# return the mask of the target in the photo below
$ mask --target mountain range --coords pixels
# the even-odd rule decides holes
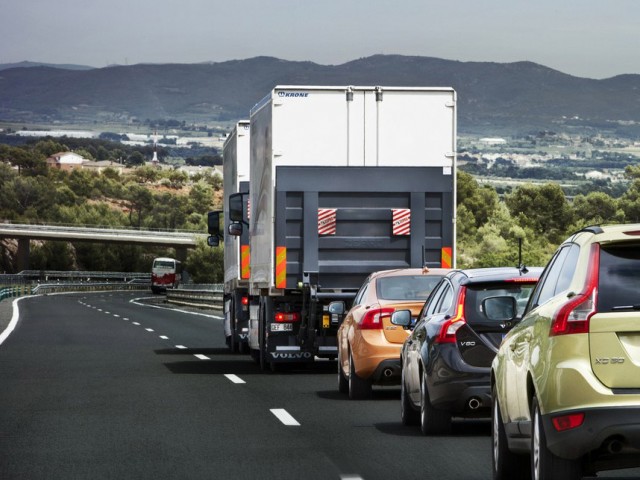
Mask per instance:
[[[185,64],[143,64],[97,68],[69,65],[40,65],[27,62],[0,66],[0,121],[20,122],[98,122],[169,119],[194,123],[240,120],[248,117],[250,109],[276,85],[453,86],[458,94],[458,128],[460,132],[503,135],[529,133],[540,130],[609,133],[620,136],[633,137],[640,135],[640,75],[628,74],[601,80],[576,77],[532,62],[499,63],[489,62],[463,62],[427,57],[392,55],[376,55],[337,65],[322,65],[311,62],[288,61],[271,57],[259,57],[215,63]]]

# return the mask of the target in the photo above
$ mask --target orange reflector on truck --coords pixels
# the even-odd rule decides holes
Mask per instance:
[[[248,279],[250,276],[250,245],[241,245],[241,279]]]
[[[450,247],[443,247],[441,251],[441,268],[452,268],[452,248]]]
[[[276,247],[275,277],[275,284],[276,288],[282,289],[286,288],[286,247]]]

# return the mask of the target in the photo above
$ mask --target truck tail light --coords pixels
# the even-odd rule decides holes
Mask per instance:
[[[274,318],[276,323],[290,323],[299,322],[301,317],[299,312],[276,312]]]
[[[466,287],[461,287],[457,302],[455,316],[445,321],[442,325],[439,333],[435,340],[435,343],[443,344],[446,343],[456,343],[456,331],[466,324],[466,321],[464,317],[464,305],[466,294]]]
[[[390,318],[395,310],[394,308],[386,308],[376,308],[368,310],[359,323],[360,329],[383,329],[383,318]]]
[[[591,248],[589,262],[589,267],[585,284],[583,291],[572,297],[563,305],[558,309],[553,318],[550,331],[550,336],[581,333],[588,333],[589,329],[589,320],[593,314],[597,312],[597,291],[599,268],[599,244],[593,244]]]
[[[243,296],[241,299],[241,303],[244,307],[245,306],[249,305],[249,297],[247,296]]]

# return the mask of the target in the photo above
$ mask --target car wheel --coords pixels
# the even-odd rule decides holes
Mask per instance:
[[[350,399],[367,399],[371,397],[372,389],[371,381],[358,377],[356,373],[352,356],[350,353],[349,358],[349,368],[348,391]]]
[[[583,477],[581,459],[573,460],[560,458],[555,455],[547,448],[546,441],[538,399],[534,396],[532,404],[532,420],[533,426],[531,452],[531,475],[533,480],[579,480]]]
[[[525,455],[519,455],[510,451],[508,447],[505,429],[502,420],[495,385],[492,391],[492,453],[493,475],[494,480],[511,480],[516,478],[525,480],[530,477],[529,458]]]
[[[338,368],[338,392],[345,394],[349,393],[349,384],[348,380],[345,375],[342,367],[342,363],[340,355],[338,355],[338,362],[337,360]]]
[[[409,396],[406,389],[405,378],[405,370],[403,367],[401,377],[401,417],[403,425],[409,426],[410,425],[418,425],[420,420],[419,412],[414,408],[412,404]]]
[[[445,434],[450,432],[451,428],[451,414],[446,411],[434,408],[431,403],[428,391],[426,373],[423,372],[421,386],[421,400],[420,419],[421,429],[424,435],[435,434]]]

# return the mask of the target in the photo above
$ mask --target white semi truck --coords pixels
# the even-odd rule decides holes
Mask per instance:
[[[250,256],[248,231],[245,231],[241,236],[224,235],[224,333],[227,345],[234,353],[239,352],[244,353],[248,352],[247,338],[248,332],[249,306],[249,262]],[[230,196],[237,193],[249,193],[250,168],[250,125],[248,119],[237,122],[223,146],[223,166],[224,218],[225,232],[230,224],[229,216],[227,210]]]
[[[451,267],[455,266],[456,92],[450,88],[277,86],[250,112],[250,193],[237,192],[229,196],[229,233],[242,238],[248,231],[251,255],[250,259],[249,300],[250,311],[248,343],[251,354],[261,367],[275,369],[281,362],[310,362],[317,358],[337,358],[336,334],[342,314],[329,311],[329,303],[335,300],[352,300],[367,275],[376,270],[415,267]]]

